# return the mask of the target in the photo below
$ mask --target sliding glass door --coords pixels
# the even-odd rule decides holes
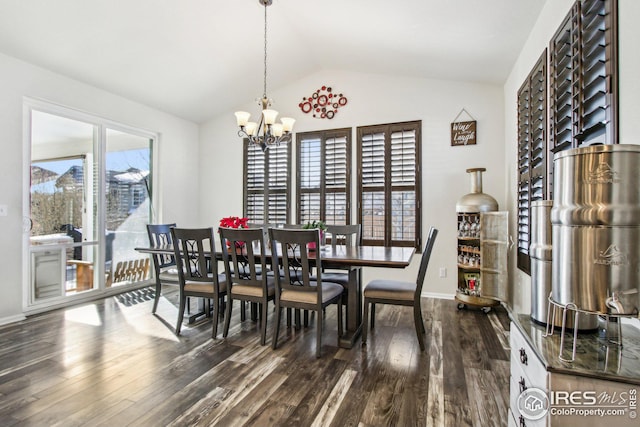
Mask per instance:
[[[29,125],[30,153],[30,171],[28,197],[28,210],[25,214],[29,219],[28,253],[25,257],[27,271],[25,309],[58,306],[93,292],[109,292],[112,287],[132,286],[150,277],[149,257],[139,255],[133,248],[147,244],[146,225],[151,222],[152,206],[152,150],[155,139],[153,135],[80,113],[36,102],[25,109]]]

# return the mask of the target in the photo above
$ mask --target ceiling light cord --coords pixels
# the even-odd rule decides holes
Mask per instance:
[[[263,99],[267,99],[267,5],[265,2],[264,9],[264,70]]]

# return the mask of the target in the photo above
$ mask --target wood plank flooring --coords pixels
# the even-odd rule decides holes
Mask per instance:
[[[307,328],[288,328],[283,320],[278,349],[271,350],[272,314],[270,309],[267,346],[260,346],[258,322],[240,322],[239,307],[235,305],[228,339],[211,339],[211,319],[183,327],[180,338],[172,334],[177,314],[175,288],[166,287],[156,315],[152,315],[153,291],[147,288],[79,306],[38,315],[21,322],[0,327],[0,425],[7,426],[279,426],[506,426],[509,406],[509,380],[508,316],[501,307],[487,314],[474,310],[457,310],[455,301],[424,299],[422,305],[427,333],[425,353],[420,352],[413,325],[411,308],[377,306],[376,328],[371,332],[367,346],[347,350],[337,348],[335,307],[328,307],[323,330],[322,358],[315,359],[315,321]]]

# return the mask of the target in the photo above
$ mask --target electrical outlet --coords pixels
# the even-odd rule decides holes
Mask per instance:
[[[445,267],[441,267],[439,270],[439,277],[442,278],[446,278],[447,274],[447,269]]]
[[[0,216],[7,216],[8,214],[8,206],[5,204],[0,204]]]

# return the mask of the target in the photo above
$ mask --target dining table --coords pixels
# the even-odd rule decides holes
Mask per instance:
[[[361,267],[386,268],[394,268],[403,269],[409,265],[415,251],[414,247],[380,246],[363,245],[359,246],[331,245],[324,245],[319,249],[321,269],[339,269],[348,271],[349,277],[349,284],[347,288],[346,323],[346,329],[339,339],[339,346],[343,348],[352,348],[360,337],[362,326],[362,290]],[[140,253],[174,255],[174,248],[170,245],[161,245],[153,247],[137,247],[134,249]],[[222,260],[222,252],[209,253],[213,260],[214,256],[218,261]],[[312,259],[316,259],[318,251],[310,251],[308,256]],[[272,254],[268,252],[266,256],[271,259]]]

